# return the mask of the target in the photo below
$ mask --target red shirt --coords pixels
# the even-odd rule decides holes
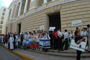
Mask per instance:
[[[59,33],[55,32],[53,33],[56,38],[58,38],[58,34]]]

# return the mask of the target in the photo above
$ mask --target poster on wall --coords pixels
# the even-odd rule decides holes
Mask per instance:
[[[82,21],[80,20],[74,20],[76,21],[72,21],[72,26],[77,26],[82,25]]]
[[[44,29],[44,25],[42,25],[41,27],[40,25],[40,30],[43,30]]]

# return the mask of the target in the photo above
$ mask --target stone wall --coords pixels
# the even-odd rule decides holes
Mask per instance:
[[[21,32],[27,32],[35,30],[39,30],[39,28],[42,24],[43,26],[44,24],[45,28],[44,30],[48,30],[49,29],[49,25],[48,22],[49,24],[48,14],[51,14],[56,12],[60,12],[61,18],[61,29],[63,34],[64,32],[65,28],[66,30],[67,28],[68,32],[73,31],[75,31],[75,27],[72,27],[72,26],[71,22],[75,20],[82,20],[82,25],[78,27],[81,29],[84,27],[86,27],[87,24],[90,24],[90,1],[83,1],[81,2],[70,3],[66,4],[58,5],[50,7],[38,12],[38,13],[33,14],[19,20],[18,20],[11,25],[13,26],[11,32],[15,33],[16,31],[18,34],[18,24],[21,23]],[[8,23],[7,27],[11,26],[9,24]],[[9,30],[8,31],[9,33]]]
[[[60,11],[61,13],[61,23],[62,27],[61,25],[63,33],[66,28],[68,31],[75,31],[75,27],[72,27],[72,26],[71,22],[75,20],[82,20],[82,25],[79,26],[79,27],[81,30],[84,26],[85,28],[87,24],[90,24],[90,1],[86,1],[82,2],[72,3],[67,5],[63,5]]]

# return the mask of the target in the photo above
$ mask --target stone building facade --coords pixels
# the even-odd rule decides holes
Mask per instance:
[[[90,0],[13,0],[9,7],[8,20],[7,18],[8,22],[7,20],[6,31],[7,29],[6,33],[10,32],[14,33],[17,32],[15,33],[25,32],[29,32],[34,30],[38,31],[36,30],[40,30],[40,26],[42,26],[43,24],[44,28],[43,30],[45,30],[49,31],[49,27],[56,27],[57,29],[61,28],[63,34],[64,32],[65,28],[66,30],[67,28],[68,32],[73,31],[75,31],[76,26],[72,26],[72,21],[79,20],[83,21],[82,22],[82,25],[77,26],[81,29],[84,27],[86,27],[87,24],[90,24]]]
[[[1,7],[0,10],[0,34],[6,34],[6,27],[5,27],[7,19],[8,12],[8,8],[4,7]]]

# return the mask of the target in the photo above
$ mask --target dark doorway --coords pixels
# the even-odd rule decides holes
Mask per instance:
[[[61,21],[60,16],[60,12],[56,13],[54,13],[49,15],[49,27],[56,27],[56,30],[61,29]]]
[[[21,24],[18,24],[19,29],[18,31],[19,35],[21,31]]]

